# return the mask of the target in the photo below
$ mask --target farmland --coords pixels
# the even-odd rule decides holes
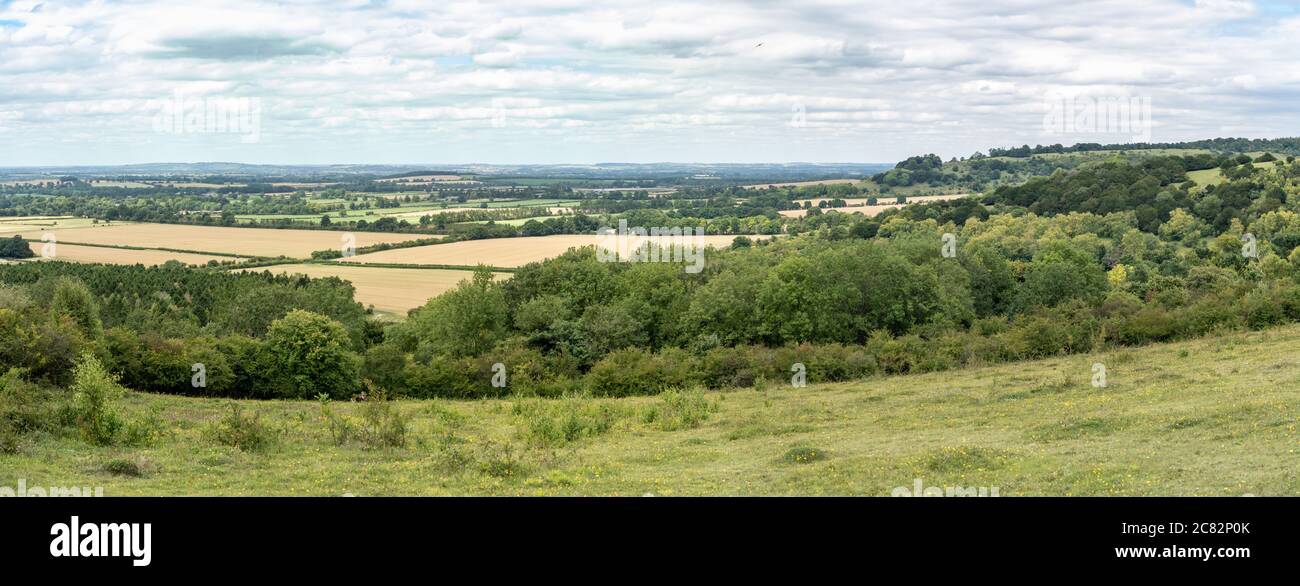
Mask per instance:
[[[289,274],[302,274],[313,278],[336,277],[352,282],[356,290],[355,299],[364,305],[374,307],[376,311],[396,317],[403,317],[411,309],[422,306],[427,300],[455,287],[460,281],[471,278],[472,273],[464,270],[418,269],[355,266],[315,263],[278,265],[247,270]],[[498,278],[508,277],[508,273],[495,273]]]
[[[970,194],[952,194],[909,198],[904,204],[892,203],[879,203],[875,205],[868,205],[866,198],[844,200],[848,205],[843,207],[825,208],[816,208],[817,204],[823,201],[830,201],[825,199],[809,200],[814,209],[819,209],[824,212],[835,211],[849,214],[860,213],[869,217],[877,215],[887,210],[899,208],[912,204],[952,200],[970,196]],[[802,217],[808,214],[808,210],[800,209],[798,210],[784,210],[779,213],[786,217]],[[888,198],[882,198],[877,201],[888,201]]]
[[[1211,168],[1202,170],[1192,171],[1188,173],[1188,179],[1202,186],[1222,184],[1226,179],[1221,168]],[[1265,162],[1257,162],[1253,163],[1254,167],[1259,169],[1266,170],[1273,168],[1276,164],[1273,160]]]
[[[184,225],[152,224],[116,224],[85,227],[51,228],[60,244],[69,243],[143,247],[248,256],[306,258],[315,250],[337,250],[344,244],[342,232],[314,230],[264,229]],[[354,232],[357,248],[382,243],[396,243],[414,239],[420,236],[394,234]],[[28,230],[20,233],[25,239],[39,241],[45,231]]]
[[[149,266],[156,265],[171,261],[194,265],[206,264],[211,261],[222,262],[236,261],[241,259],[228,256],[220,256],[147,249],[132,249],[98,246],[82,246],[71,244],[58,244],[52,260],[93,263],[120,264],[143,264]],[[39,259],[44,245],[40,242],[33,242],[29,245]]]
[[[92,447],[72,438],[51,438],[25,445],[19,454],[0,457],[0,477],[27,479],[28,485],[103,485],[105,495],[865,495],[886,496],[919,480],[926,486],[996,487],[1001,496],[1300,495],[1299,363],[1285,358],[1300,342],[1300,326],[1279,329],[1113,352],[924,375],[878,378],[846,383],[704,393],[692,409],[662,420],[649,415],[665,412],[665,398],[536,400],[527,398],[469,401],[398,401],[392,404],[411,418],[403,446],[382,448],[334,444],[316,401],[238,401],[132,393],[123,402],[129,415],[157,408],[169,431],[156,445],[142,448]],[[249,452],[215,442],[209,432],[233,405],[258,415],[273,436],[266,448]],[[569,417],[585,426],[590,413],[604,413],[608,424],[569,439],[549,431]],[[1089,385],[1090,364],[1112,364],[1113,380],[1105,389]],[[138,476],[118,475],[105,471],[121,460],[132,464]],[[334,405],[342,413],[358,416],[366,404]]]
[[[1300,339],[1300,292],[1292,210],[1300,165],[1247,166],[1235,156],[1168,157],[1133,163],[1118,155],[1073,157],[1006,158],[1007,168],[909,159],[880,179],[893,185],[834,182],[745,190],[750,181],[704,186],[694,173],[665,198],[636,189],[580,192],[557,177],[536,188],[493,179],[490,187],[431,185],[427,192],[387,191],[392,183],[344,178],[326,189],[284,194],[256,181],[226,192],[99,197],[71,179],[61,187],[19,186],[0,228],[33,240],[54,231],[62,259],[90,263],[225,262],[217,267],[132,267],[18,260],[0,265],[0,333],[8,337],[9,384],[60,405],[80,383],[77,365],[89,355],[131,390],[117,406],[130,426],[155,425],[161,430],[143,441],[124,433],[92,441],[64,418],[16,431],[0,429],[0,473],[21,471],[32,484],[56,477],[105,486],[108,494],[887,494],[918,479],[930,486],[993,486],[1004,495],[1295,494],[1297,369],[1284,357]],[[708,229],[709,269],[695,274],[662,264],[611,263],[590,253],[548,258],[603,242],[594,230],[622,221],[636,227],[687,226]],[[1258,233],[1261,259],[1246,259],[1226,242],[1236,224]],[[438,238],[438,243],[332,257],[350,231],[357,247]],[[1270,206],[1253,206],[1251,195],[1266,183],[1283,191]],[[1222,168],[1221,185],[1189,186],[1188,175]],[[198,362],[211,367],[205,391],[191,385],[190,368]],[[954,258],[936,246],[949,232],[961,243]],[[1085,172],[1044,168],[1051,160],[1090,165]],[[810,386],[790,383],[794,365],[804,365]],[[223,432],[256,433],[256,448]],[[496,365],[505,367],[509,385],[492,384]],[[1109,373],[1109,384],[1090,380],[1099,364]],[[1014,186],[1004,174],[1040,174]],[[489,278],[466,269],[499,267]],[[219,184],[197,176],[177,183]]]
[[[46,231],[63,228],[88,227],[98,224],[93,220],[88,218],[77,218],[66,216],[28,216],[30,217],[6,218],[0,221],[0,235],[11,235],[17,233],[37,231],[35,230]]]
[[[792,187],[801,187],[823,185],[857,184],[863,181],[860,179],[854,179],[842,178],[840,179],[833,179],[795,182],[773,183],[749,185],[743,186],[748,189],[762,189]]]
[[[602,241],[601,237],[594,235],[555,235],[549,236],[465,241],[382,251],[345,258],[341,262],[365,263],[473,266],[479,264],[497,267],[516,267],[558,256],[572,248],[593,246]],[[701,238],[705,246],[724,247],[732,243],[734,236],[709,235]]]

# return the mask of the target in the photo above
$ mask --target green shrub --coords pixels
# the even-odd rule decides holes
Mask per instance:
[[[1200,299],[1183,311],[1182,328],[1183,334],[1189,336],[1198,336],[1225,329],[1237,329],[1244,325],[1235,302],[1228,299],[1223,299],[1216,295]]]
[[[407,354],[395,343],[383,343],[372,347],[364,354],[361,372],[361,376],[394,395],[406,395],[409,391],[406,380]]]
[[[1070,332],[1060,321],[1040,316],[1037,316],[1018,322],[1006,335],[1009,345],[1018,356],[1028,359],[1034,359],[1057,355],[1067,352],[1071,344]]]
[[[558,447],[584,438],[597,436],[608,432],[623,415],[618,407],[607,401],[599,401],[586,396],[571,395],[557,400],[530,399],[515,402],[512,411],[519,421],[518,433],[528,443],[541,447]]]
[[[396,402],[389,399],[383,390],[370,385],[362,412],[362,423],[357,429],[359,438],[365,446],[372,448],[393,448],[406,446],[410,417],[404,413]]]
[[[904,374],[921,370],[925,350],[923,341],[914,336],[895,338],[885,331],[877,331],[867,340],[866,349],[874,357],[879,367],[879,371],[888,374]],[[813,378],[817,381],[824,379],[818,378]]]
[[[1247,326],[1252,329],[1262,329],[1286,322],[1288,318],[1280,292],[1261,289],[1256,289],[1247,294],[1241,302],[1241,311]]]
[[[125,392],[114,377],[105,369],[97,358],[90,354],[83,354],[74,368],[73,375],[74,380],[71,389],[73,393],[73,411],[76,422],[84,440],[95,445],[113,445],[124,427],[124,422],[113,408],[112,403]]]
[[[148,468],[148,462],[142,457],[135,458],[119,458],[110,460],[104,464],[104,470],[112,475],[117,476],[141,477],[145,476]]]
[[[1165,341],[1174,337],[1179,333],[1180,325],[1176,314],[1157,307],[1145,307],[1129,317],[1116,320],[1113,326],[1114,331],[1113,335],[1115,340],[1124,345],[1135,345]]]
[[[7,419],[0,419],[0,454],[15,454],[19,452],[22,440],[22,436],[18,431],[12,422]]]
[[[514,344],[503,344],[491,353],[492,358],[507,368],[506,388],[498,390],[499,394],[509,393],[518,396],[558,397],[578,390],[581,386],[579,382],[579,364],[577,359],[566,353],[561,352],[549,356],[536,349],[524,347]]]
[[[221,445],[233,447],[246,452],[261,452],[275,444],[278,438],[275,430],[261,422],[259,413],[251,410],[247,416],[237,403],[231,403],[226,414],[211,422],[204,431],[205,436],[211,441]]]
[[[389,399],[383,390],[368,383],[360,420],[334,411],[330,397],[323,393],[317,397],[320,405],[321,413],[331,439],[336,446],[356,442],[369,449],[405,447],[409,426],[410,416],[403,413],[398,405]]]
[[[505,479],[519,478],[527,474],[528,467],[514,447],[508,443],[499,443],[490,441],[485,443],[479,448],[476,458],[480,472],[489,476]]]
[[[642,419],[645,423],[655,425],[659,430],[668,431],[691,429],[698,427],[720,408],[717,404],[707,398],[701,390],[697,389],[684,390],[672,389],[659,394],[659,401],[644,410]]]
[[[408,396],[416,398],[473,398],[480,390],[470,378],[467,371],[472,365],[471,361],[436,357],[427,364],[412,363],[407,365],[403,378]]]
[[[23,436],[35,433],[56,433],[68,423],[70,407],[69,408],[66,392],[24,380],[25,370],[11,368],[4,375],[0,375],[0,434],[10,438],[11,444],[16,449],[17,442]]]
[[[160,415],[160,410],[157,405],[150,407],[146,414],[140,417],[125,421],[121,441],[122,445],[137,447],[151,446],[168,432],[166,422]]]
[[[589,387],[594,395],[619,397],[656,394],[668,388],[686,383],[690,379],[692,362],[684,351],[673,349],[657,355],[648,350],[637,348],[628,348],[612,352],[593,366],[587,377]]]
[[[341,446],[351,442],[356,433],[356,426],[351,419],[345,415],[335,412],[332,405],[332,401],[328,394],[322,393],[317,397],[320,408],[322,418],[325,422],[327,430],[334,445]]]
[[[286,398],[306,398],[323,392],[334,398],[347,398],[359,389],[360,358],[348,349],[351,344],[348,333],[342,324],[323,315],[295,309],[282,318],[272,323],[267,333],[265,350],[270,356],[275,390],[279,396]]]
[[[699,361],[697,376],[697,381],[711,389],[751,386],[756,376],[753,364],[747,347],[719,347],[708,350]]]

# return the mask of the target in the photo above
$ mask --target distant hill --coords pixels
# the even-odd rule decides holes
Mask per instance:
[[[253,178],[276,177],[313,178],[317,179],[359,177],[388,178],[437,174],[564,178],[627,178],[707,177],[729,180],[749,179],[794,181],[852,177],[866,177],[889,168],[893,165],[878,163],[792,163],[770,164],[602,163],[591,165],[517,165],[482,164],[452,165],[263,165],[222,162],[200,162],[196,163],[156,163],[110,166],[0,167],[0,175],[17,177],[30,176],[61,176],[68,177],[105,176],[147,176],[151,177],[216,175]]]

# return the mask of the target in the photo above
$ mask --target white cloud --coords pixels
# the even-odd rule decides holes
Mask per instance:
[[[58,164],[223,159],[256,162],[557,162],[696,160],[701,161],[892,161],[921,151],[960,156],[986,147],[1060,140],[1042,133],[1043,103],[1050,95],[1151,97],[1158,140],[1196,139],[1232,132],[1252,136],[1297,134],[1296,92],[1300,90],[1300,18],[1247,0],[1098,0],[1084,4],[1004,0],[943,0],[903,3],[815,0],[790,4],[694,0],[498,0],[477,2],[200,0],[183,3],[146,0],[124,4],[96,0],[62,3],[17,0],[0,4],[0,160],[5,164]],[[257,145],[240,145],[223,136],[159,136],[150,130],[147,105],[177,91],[206,97],[261,97],[266,131]],[[789,122],[793,107],[804,108],[807,124],[794,129]]]

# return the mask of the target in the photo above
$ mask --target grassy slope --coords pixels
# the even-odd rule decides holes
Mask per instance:
[[[602,399],[619,417],[608,432],[559,446],[543,447],[521,435],[524,419],[513,413],[511,400],[464,402],[402,401],[402,409],[415,415],[407,448],[383,450],[333,446],[314,402],[241,402],[258,410],[266,422],[285,431],[279,445],[264,453],[246,453],[206,441],[201,431],[221,411],[224,401],[134,394],[124,401],[130,413],[158,403],[175,430],[152,448],[92,448],[72,438],[35,441],[18,456],[0,456],[0,485],[93,485],[104,486],[106,495],[173,494],[341,495],[518,494],[678,495],[819,494],[884,495],[921,477],[926,486],[997,486],[1002,495],[1300,495],[1300,363],[1293,356],[1300,343],[1300,326],[1144,348],[966,370],[836,384],[707,394],[718,409],[698,428],[665,432],[639,416],[661,398]],[[144,457],[147,474],[139,478],[110,475],[102,470],[111,459]],[[1109,385],[1101,390],[1090,385],[1092,363],[1103,362],[1109,370]],[[826,458],[807,463],[786,456],[799,447],[821,450]]]
[[[1188,179],[1200,185],[1217,185],[1223,183],[1226,179],[1223,174],[1222,169],[1215,168],[1193,171],[1187,173]],[[1270,170],[1277,164],[1273,161],[1259,163],[1253,163],[1254,167],[1265,171]]]

